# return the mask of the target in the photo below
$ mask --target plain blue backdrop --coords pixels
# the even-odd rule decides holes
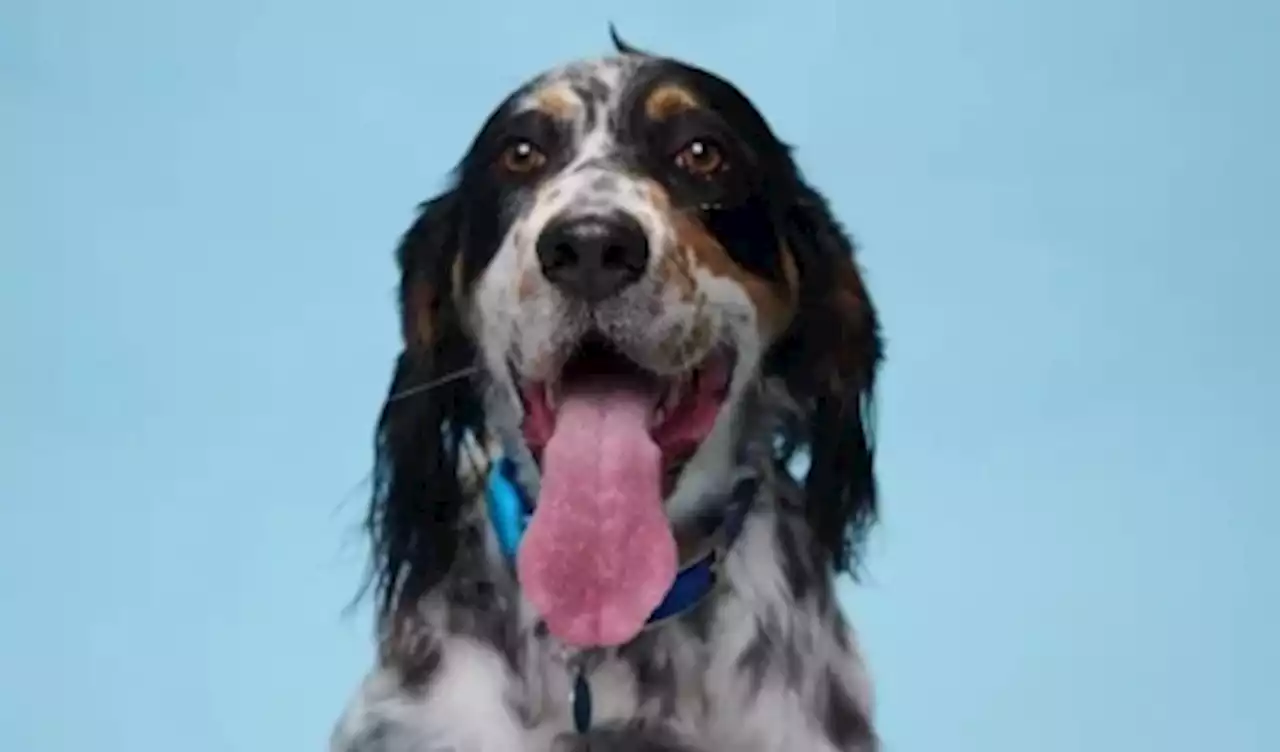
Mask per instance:
[[[886,752],[1273,752],[1280,749],[1278,603],[1280,341],[1277,330],[1280,6],[1274,2],[947,0],[746,2],[305,2],[301,0],[2,0],[0,23],[0,745],[5,752],[270,752],[323,749],[332,721],[372,656],[367,607],[342,615],[362,572],[361,516],[374,418],[396,346],[391,248],[417,202],[435,191],[492,104],[533,71],[567,58],[605,53],[610,19],[637,45],[697,61],[736,80],[759,104],[858,237],[890,343],[880,411],[884,511],[865,586],[846,592],[877,680]]]

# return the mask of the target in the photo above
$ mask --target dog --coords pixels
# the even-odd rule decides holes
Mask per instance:
[[[402,347],[377,425],[374,487],[366,524],[374,556],[369,583],[377,604],[378,662],[346,705],[331,737],[331,752],[546,752],[552,750],[723,750],[763,752],[845,752],[877,750],[868,671],[834,593],[836,576],[858,572],[863,545],[877,513],[872,407],[884,340],[849,237],[755,106],[730,82],[700,67],[631,47],[610,27],[614,49],[607,57],[565,64],[522,85],[487,118],[443,192],[424,203],[397,248]]]

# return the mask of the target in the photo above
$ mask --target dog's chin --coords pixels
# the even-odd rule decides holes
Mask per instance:
[[[711,433],[728,397],[736,356],[734,352],[726,348],[713,350],[692,368],[673,375],[661,375],[627,356],[604,337],[592,334],[585,337],[572,349],[557,373],[547,380],[517,379],[524,409],[522,428],[523,437],[535,460],[540,463],[542,452],[555,433],[560,416],[561,398],[565,393],[620,388],[642,395],[647,406],[649,434],[662,456],[665,492],[671,493],[684,467]]]

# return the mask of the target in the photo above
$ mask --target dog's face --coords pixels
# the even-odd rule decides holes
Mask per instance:
[[[808,515],[837,568],[849,563],[850,529],[869,522],[874,506],[870,442],[863,414],[880,353],[876,318],[853,261],[851,245],[755,107],[732,85],[709,72],[620,46],[620,54],[548,71],[514,93],[489,117],[459,165],[452,188],[426,205],[399,249],[405,347],[380,428],[380,485],[371,517],[385,595],[418,576],[426,588],[453,556],[455,531],[445,530],[468,500],[456,477],[466,434],[495,437],[535,467],[554,431],[560,394],[591,374],[626,380],[649,395],[649,426],[666,471],[666,509],[674,520],[697,512],[731,473],[745,437],[742,412],[758,408],[767,382],[786,395],[797,419],[775,424],[778,463],[800,449],[810,454]],[[424,384],[440,385],[401,401],[395,394]],[[480,379],[449,379],[477,364]]]
[[[464,162],[458,191],[472,219],[455,263],[458,299],[499,401],[508,400],[522,430],[520,437],[536,457],[553,429],[561,380],[584,369],[633,371],[654,383],[653,433],[666,458],[674,515],[692,510],[733,459],[735,410],[769,346],[783,334],[794,316],[798,287],[797,263],[777,230],[785,208],[768,199],[770,173],[785,155],[745,99],[719,79],[676,63],[626,55],[572,65],[545,75],[517,93],[494,114]]]

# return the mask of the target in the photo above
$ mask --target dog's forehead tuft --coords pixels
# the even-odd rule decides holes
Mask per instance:
[[[570,107],[576,113],[580,107],[589,111],[609,106],[617,102],[637,71],[643,66],[645,59],[635,55],[626,54],[574,61],[549,70],[537,76],[521,89],[522,95],[518,97],[517,110],[539,109],[562,118],[569,116]]]

